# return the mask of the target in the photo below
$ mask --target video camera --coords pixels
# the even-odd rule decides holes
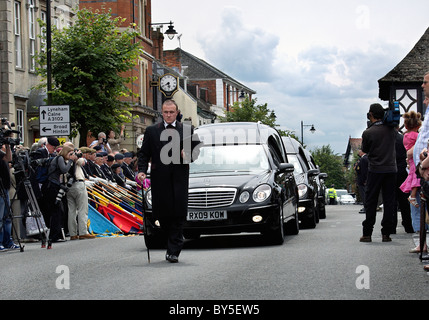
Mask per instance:
[[[15,133],[20,135],[21,133],[22,132],[16,130],[12,130],[12,129],[15,125],[14,123],[10,124],[6,118],[2,118],[1,120],[0,137],[0,148],[4,145],[10,145],[11,150],[13,150],[14,146],[20,144],[20,139],[18,138],[11,138],[11,135]],[[4,157],[6,153],[2,151],[0,151],[0,161]]]
[[[18,138],[11,138],[10,136],[15,133],[17,134],[21,134],[21,132],[16,130],[12,130],[12,129],[15,125],[14,123],[10,124],[6,118],[2,118],[1,120],[0,137],[0,145],[11,145],[11,149],[13,146],[21,144],[20,143],[20,139]]]
[[[383,123],[389,126],[395,127],[399,125],[401,117],[400,112],[399,102],[398,101],[394,101],[394,102],[389,103],[389,107],[385,112],[383,120]]]

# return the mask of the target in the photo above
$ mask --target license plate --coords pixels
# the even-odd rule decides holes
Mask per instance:
[[[219,220],[223,220],[227,219],[227,211],[194,211],[192,212],[188,212],[187,219],[189,221],[204,221]]]

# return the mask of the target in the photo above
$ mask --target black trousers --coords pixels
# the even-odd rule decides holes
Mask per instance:
[[[366,185],[358,184],[359,192],[360,197],[363,205],[365,206],[365,195]]]
[[[50,230],[49,235],[49,240],[55,241],[63,238],[62,229],[64,225],[64,221],[63,219],[64,215],[63,204],[62,202],[56,203],[56,197],[60,189],[59,185],[48,182],[42,185],[42,198],[45,203],[45,207],[49,215],[49,226]]]
[[[379,195],[381,190],[383,202],[383,217],[381,223],[382,228],[380,232],[384,235],[390,235],[394,226],[394,216],[396,208],[396,173],[379,173],[369,172],[368,174],[365,198],[366,219],[362,222],[363,230],[363,236],[371,236],[376,220],[376,215]]]
[[[397,200],[396,204],[398,205],[401,212],[402,222],[403,227],[404,227],[406,232],[413,233],[414,231],[412,225],[410,204],[408,200],[409,193],[405,193],[399,188],[408,176],[407,170],[398,170],[396,184],[396,198]],[[393,228],[396,228],[398,219],[397,216],[397,207],[394,213],[393,224]]]
[[[174,255],[178,257],[183,247],[184,241],[183,232],[183,228],[185,217],[164,217],[159,220],[162,232],[166,238],[167,246],[167,255]]]

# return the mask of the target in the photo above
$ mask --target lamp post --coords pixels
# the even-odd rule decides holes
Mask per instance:
[[[301,142],[302,146],[304,146],[303,139],[303,128],[306,127],[311,127],[310,131],[313,135],[316,130],[317,129],[315,129],[313,124],[311,125],[305,125],[302,120],[301,123]]]
[[[230,99],[230,95],[231,93],[235,93],[240,92],[240,96],[238,97],[239,101],[243,100],[245,98],[245,94],[243,89],[241,90],[231,90],[229,89],[229,85],[227,85],[227,111],[229,111]]]
[[[52,36],[51,23],[51,0],[47,0],[46,5],[46,42],[47,64],[46,63],[47,70],[47,85],[48,105],[52,104],[51,103],[51,99],[52,81],[52,65],[51,60],[52,62],[51,53],[51,40]]]
[[[167,23],[150,23],[150,27],[154,26],[155,25],[169,25],[168,28],[168,30],[163,34],[166,34],[171,41],[177,33],[178,32],[174,29],[173,22],[171,21]]]

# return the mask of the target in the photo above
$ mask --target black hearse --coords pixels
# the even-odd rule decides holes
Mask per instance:
[[[299,225],[297,209],[298,193],[293,173],[294,167],[288,160],[282,140],[277,130],[263,124],[242,122],[210,124],[198,127],[195,132],[203,143],[198,159],[190,165],[190,172],[188,206],[188,213],[184,228],[185,238],[197,238],[203,234],[226,234],[248,232],[258,232],[267,236],[272,243],[283,244],[285,234],[299,234]],[[156,237],[157,221],[150,221],[150,189],[146,196],[146,214],[149,218],[150,229],[145,238],[146,244],[150,246],[158,241]]]
[[[290,137],[282,137],[286,150],[289,161],[295,165],[295,178],[298,189],[299,196],[298,209],[298,213],[299,219],[303,228],[315,228],[319,220],[318,211],[318,191],[317,178],[321,170],[314,168],[312,168],[306,156],[306,151],[298,141]]]

